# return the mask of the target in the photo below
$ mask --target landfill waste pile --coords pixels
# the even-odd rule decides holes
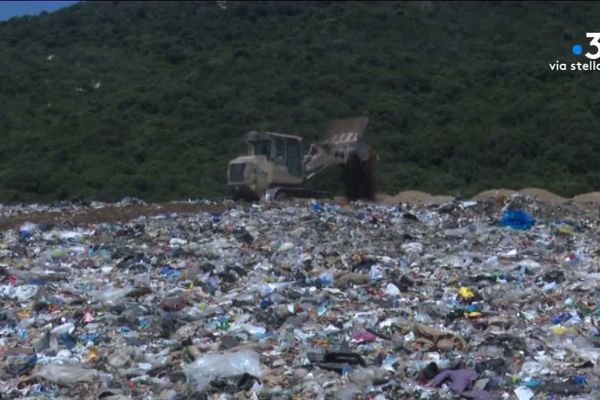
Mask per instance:
[[[297,200],[258,203],[202,202],[161,208],[132,200],[111,204],[1,206],[0,283],[0,391],[2,399],[73,398],[82,399],[480,399],[600,399],[599,263],[600,219],[597,208],[568,203],[553,206],[518,194],[509,198],[453,202],[428,207],[357,202],[342,204],[331,201]]]

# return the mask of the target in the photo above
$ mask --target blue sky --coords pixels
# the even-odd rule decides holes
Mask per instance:
[[[16,16],[31,15],[37,15],[43,11],[51,12],[64,7],[77,3],[77,1],[0,1],[0,21],[4,21]]]

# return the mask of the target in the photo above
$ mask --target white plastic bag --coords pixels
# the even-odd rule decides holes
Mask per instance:
[[[260,357],[258,353],[252,350],[245,350],[231,353],[218,353],[208,354],[199,358],[192,363],[185,366],[184,370],[189,383],[195,386],[196,390],[201,391],[213,380],[219,378],[225,378],[246,373],[258,377],[262,375],[262,369],[260,363]]]

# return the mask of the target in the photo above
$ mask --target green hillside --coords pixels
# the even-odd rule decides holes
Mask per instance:
[[[0,24],[0,202],[69,199],[116,200],[128,195],[159,201],[226,194],[225,175],[227,161],[243,150],[243,133],[254,128],[301,134],[309,140],[317,138],[329,119],[360,114],[370,116],[369,140],[378,153],[377,182],[380,191],[391,193],[410,188],[461,196],[492,187],[542,186],[566,196],[600,188],[600,71],[550,71],[548,63],[583,61],[570,53],[573,43],[589,44],[584,33],[600,26],[599,5],[592,3],[497,3],[475,4],[417,2],[413,3],[248,3],[224,2],[224,9],[215,2],[83,3],[51,14],[17,18]],[[321,184],[330,184],[336,176],[334,171]]]

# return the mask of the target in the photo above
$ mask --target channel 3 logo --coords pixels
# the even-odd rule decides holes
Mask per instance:
[[[600,32],[587,32],[586,35],[587,38],[591,38],[589,45],[596,48],[595,54],[589,52],[584,55],[589,59],[594,60],[600,58]],[[580,44],[574,44],[571,48],[572,53],[577,56],[580,56],[583,52],[583,46]]]

